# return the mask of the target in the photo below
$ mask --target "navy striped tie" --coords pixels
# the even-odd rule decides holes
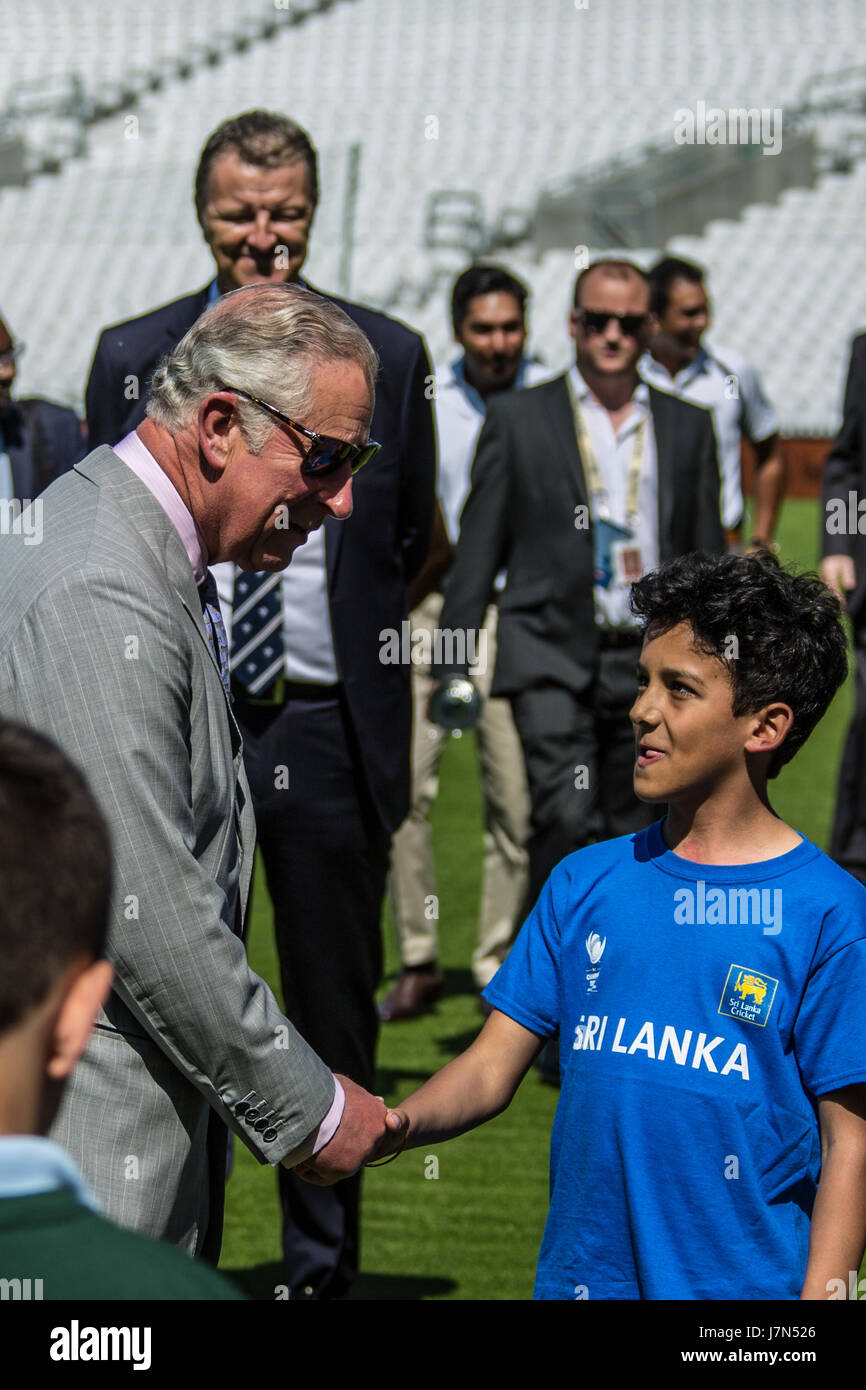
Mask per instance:
[[[205,578],[198,587],[202,610],[202,616],[210,647],[219,668],[221,677],[226,693],[230,698],[230,678],[228,640],[220,609],[217,588],[213,574],[208,570]]]
[[[283,672],[284,648],[282,629],[282,615],[281,574],[263,572],[250,574],[238,571],[234,583],[234,600],[230,665],[232,674],[253,696],[269,688]]]

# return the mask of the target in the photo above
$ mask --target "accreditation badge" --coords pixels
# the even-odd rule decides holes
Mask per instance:
[[[628,587],[643,577],[644,569],[640,546],[632,539],[613,542],[611,549],[611,565],[615,583],[622,586]]]
[[[602,588],[608,589],[617,574],[615,553],[618,547],[633,545],[630,532],[621,526],[606,519],[598,519],[593,526],[594,556],[594,583]],[[622,582],[617,578],[616,583]]]

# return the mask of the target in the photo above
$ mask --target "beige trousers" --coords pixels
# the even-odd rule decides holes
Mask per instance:
[[[472,959],[473,978],[479,990],[487,985],[506,956],[521,921],[528,881],[529,802],[523,753],[508,699],[488,697],[495,662],[497,609],[492,605],[485,616],[486,669],[474,677],[483,701],[477,734],[484,813],[484,848],[483,881],[477,946]],[[438,764],[448,733],[427,719],[427,706],[432,686],[429,665],[413,665],[412,805],[407,817],[392,839],[390,895],[403,966],[417,966],[438,960],[439,902],[436,889],[431,830],[428,815],[438,791]],[[432,594],[411,614],[412,634],[426,629],[432,643],[442,605],[442,596]]]

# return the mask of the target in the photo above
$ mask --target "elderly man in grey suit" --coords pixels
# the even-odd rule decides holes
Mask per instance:
[[[253,865],[254,820],[229,693],[228,654],[209,564],[229,559],[248,572],[280,571],[324,517],[351,514],[351,474],[376,451],[368,436],[377,359],[364,335],[334,304],[294,285],[246,287],[226,296],[199,319],[156,372],[146,420],[112,449],[100,447],[44,493],[41,545],[23,530],[0,545],[0,711],[52,737],[85,771],[113,830],[116,868],[109,947],[116,982],[60,1110],[51,1135],[70,1150],[110,1218],[215,1260],[220,1247],[226,1123],[263,1163],[282,1163],[323,1185],[357,1171],[398,1118],[348,1078],[335,1077],[284,1017],[269,989],[248,967],[241,929]]]

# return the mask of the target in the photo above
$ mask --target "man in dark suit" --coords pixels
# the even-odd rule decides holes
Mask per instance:
[[[352,519],[309,538],[292,577],[265,578],[257,591],[223,566],[214,566],[232,647],[234,709],[241,731],[274,917],[286,1012],[300,1032],[334,1069],[372,1087],[378,1022],[373,998],[381,975],[380,918],[391,834],[409,811],[410,670],[380,663],[381,629],[399,629],[407,614],[406,588],[427,555],[434,504],[435,440],[429,385],[431,370],[422,339],[403,325],[367,308],[334,299],[368,336],[382,363],[371,429],[381,452],[356,479]],[[140,422],[152,370],[211,300],[241,284],[298,280],[318,196],[316,154],[305,132],[284,116],[252,111],[220,126],[205,144],[196,176],[196,208],[216,264],[216,280],[196,293],[101,334],[86,390],[91,443],[113,442]],[[286,1274],[292,1298],[338,1297],[348,1289],[357,1271],[360,1177],[327,1189],[312,1187],[287,1170],[279,1172]],[[264,614],[263,627],[251,630],[253,611]]]
[[[821,575],[845,607],[852,621],[856,670],[855,708],[844,747],[840,768],[830,852],[837,861],[862,882],[866,883],[866,654],[866,417],[863,410],[866,399],[866,333],[854,338],[845,393],[842,426],[825,463],[822,488]]]
[[[530,896],[532,902],[558,860],[592,839],[625,834],[641,828],[654,813],[633,794],[634,736],[627,715],[636,693],[635,668],[642,640],[627,603],[631,581],[664,561],[696,549],[723,550],[716,443],[710,413],[642,384],[635,368],[649,330],[649,290],[645,274],[627,261],[600,261],[578,276],[569,328],[576,343],[576,365],[565,375],[520,393],[501,393],[491,400],[473,464],[471,491],[462,514],[460,536],[440,621],[443,632],[480,629],[497,573],[507,570],[506,586],[499,597],[499,647],[491,693],[510,696],[525,756],[531,797]]]
[[[59,476],[73,467],[87,452],[83,430],[75,413],[66,407],[41,398],[12,399],[12,390],[23,345],[14,342],[5,322],[0,318],[0,500],[24,503],[31,501]]]

